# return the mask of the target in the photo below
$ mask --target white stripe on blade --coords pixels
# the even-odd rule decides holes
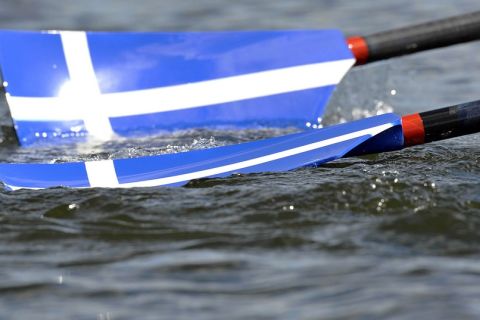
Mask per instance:
[[[273,161],[317,149],[353,139],[364,136],[374,136],[394,126],[392,123],[386,124],[346,134],[325,140],[313,143],[295,148],[275,153],[252,159],[240,162],[218,167],[199,171],[180,175],[156,179],[122,184],[113,186],[125,188],[134,187],[148,187],[166,185],[212,176],[237,170]]]
[[[119,185],[113,161],[111,160],[102,160],[100,161],[91,161],[85,162],[85,165],[88,178],[91,187],[116,187]]]
[[[260,72],[205,81],[152,89],[108,94],[92,97],[95,102],[89,104],[93,109],[87,109],[94,118],[98,116],[100,111],[109,117],[117,117],[180,110],[261,97],[303,90],[338,84],[354,63],[354,58],[336,61],[305,65]],[[12,115],[15,120],[46,121],[62,121],[83,119],[86,111],[84,107],[60,97],[46,98],[33,98],[9,96],[8,101]]]
[[[64,113],[68,114],[71,110],[75,110],[78,115],[76,119],[83,119],[87,132],[97,138],[107,140],[113,137],[113,131],[108,116],[104,111],[108,111],[99,102],[99,98],[101,94],[94,69],[91,60],[86,33],[79,31],[62,31],[60,34],[67,66],[69,71],[70,81],[63,84],[59,91],[58,104],[54,107],[64,109]]]

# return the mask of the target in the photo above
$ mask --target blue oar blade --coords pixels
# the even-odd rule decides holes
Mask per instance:
[[[21,145],[29,145],[41,141],[54,142],[77,141],[88,135],[108,140],[114,134],[124,136],[145,135],[161,131],[202,127],[225,128],[253,128],[261,126],[279,127],[290,126],[303,127],[317,124],[336,85],[355,62],[342,34],[335,30],[313,31],[211,32],[161,33],[32,32],[0,31],[0,61],[7,92],[7,99]]]
[[[209,177],[225,177],[235,173],[280,172],[307,166],[317,165],[340,158],[352,151],[364,150],[369,152],[398,149],[404,145],[400,118],[392,113],[317,130],[288,135],[275,138],[234,145],[181,153],[126,159],[87,162],[82,163],[44,164],[0,164],[0,179],[10,189],[25,188],[44,188],[56,186],[79,187],[128,187],[173,186],[183,185],[193,179]]]

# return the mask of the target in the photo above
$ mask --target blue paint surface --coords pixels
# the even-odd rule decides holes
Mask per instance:
[[[69,80],[69,76],[67,67],[59,34],[55,34],[40,32],[18,31],[0,31],[0,66],[3,74],[4,80],[8,82],[7,92],[13,96],[30,97],[50,97],[57,96],[62,85]]]
[[[116,33],[88,33],[88,39],[93,63],[102,93],[109,93],[130,91],[183,84],[289,67],[352,58],[352,54],[346,45],[343,34],[337,30],[327,30],[315,31],[258,31],[226,32]]]
[[[83,120],[61,121],[17,121],[14,122],[17,135],[22,146],[32,146],[43,143],[47,144],[56,143],[60,144],[64,143],[78,142],[85,141],[87,133]]]
[[[391,124],[393,128],[380,135],[380,139],[372,139],[371,149],[381,147],[385,150],[400,149],[403,145],[403,139],[397,139],[397,135],[401,130],[401,122],[400,117],[394,114],[382,115],[316,130],[309,131],[245,143],[207,149],[171,154],[114,160],[114,166],[119,183],[139,182],[194,173],[229,165],[235,165],[242,162],[290,150],[385,124]],[[17,187],[47,187],[58,186],[81,187],[86,185],[84,163],[70,163],[68,164],[4,164],[0,166],[0,180]],[[330,142],[325,146],[309,151],[292,155],[283,155],[278,159],[258,164],[252,164],[240,169],[216,174],[205,174],[200,177],[220,177],[228,176],[234,173],[254,173],[268,171],[274,172],[292,170],[300,167],[316,165],[340,158],[370,139],[369,134],[365,134],[334,143]],[[181,185],[187,183],[188,179],[180,180],[171,185]]]
[[[92,62],[100,89],[103,94],[127,92],[184,84],[310,64],[347,59],[352,59],[352,55],[345,42],[343,34],[337,30],[300,30],[292,31],[195,32],[137,33],[87,32],[87,36]],[[305,129],[306,122],[315,123],[321,116],[336,85],[329,85],[323,87],[213,105],[194,106],[189,109],[119,117],[110,117],[110,122],[115,133],[126,137],[153,134],[159,131],[207,127],[216,129],[227,128],[255,128],[261,126],[278,127],[293,126]],[[0,62],[5,80],[9,83],[7,90],[10,95],[18,97],[56,97],[69,77],[60,37],[56,33],[1,31],[0,36]],[[55,143],[78,142],[78,127],[71,125],[72,121],[28,120],[14,118],[20,143],[24,146],[48,142]],[[83,123],[82,118],[72,122]],[[131,105],[133,111],[139,105]],[[159,100],[159,111],[163,104]]]
[[[90,185],[88,180],[84,163],[70,163],[48,164],[2,164],[0,166],[0,173],[1,181],[7,185],[34,188],[45,188],[61,186],[66,186],[74,188],[87,187]]]
[[[264,97],[194,108],[149,114],[110,118],[113,130],[118,134],[124,136],[145,135],[157,132],[161,130],[172,131],[180,129],[198,128],[202,127],[223,128],[288,127],[306,128],[306,122],[317,123],[317,118],[322,116],[329,97],[336,86],[327,86],[319,88]]]

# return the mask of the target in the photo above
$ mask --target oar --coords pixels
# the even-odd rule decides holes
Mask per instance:
[[[480,131],[480,101],[402,117],[392,114],[386,114],[316,130],[247,143],[181,153],[125,159],[53,164],[0,164],[0,179],[6,187],[13,190],[21,188],[43,188],[62,186],[74,188],[101,187],[121,188],[163,186],[180,186],[186,184],[189,180],[208,177],[225,177],[235,173],[279,172],[306,166],[316,166],[345,156],[349,156],[390,151],[422,143],[450,138]]]
[[[480,11],[478,11],[441,20],[416,25],[370,35],[365,37],[355,36],[348,38],[349,46],[357,60],[357,64],[362,64],[427,50],[458,44],[480,39]]]
[[[77,142],[88,136],[105,139],[115,136],[145,135],[162,131],[203,127],[226,128],[253,128],[261,126],[278,127],[293,126],[302,128],[318,126],[329,98],[336,85],[355,62],[362,63],[473,40],[480,39],[480,11],[451,18],[363,37],[354,37],[347,39],[338,30],[282,31],[133,33],[111,32],[68,32],[64,31],[34,32],[0,31],[0,61],[9,106],[20,144],[25,146],[39,142]]]

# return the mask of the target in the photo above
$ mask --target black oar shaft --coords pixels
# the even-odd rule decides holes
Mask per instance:
[[[480,132],[480,101],[476,101],[467,103],[439,109],[410,115],[402,117],[402,124],[406,146],[414,145],[429,142],[446,139],[468,134]]]
[[[458,16],[389,31],[378,33],[363,37],[353,37],[348,39],[349,45],[357,59],[358,64],[366,63],[412,53],[471,41],[480,39],[480,11],[470,13]]]

